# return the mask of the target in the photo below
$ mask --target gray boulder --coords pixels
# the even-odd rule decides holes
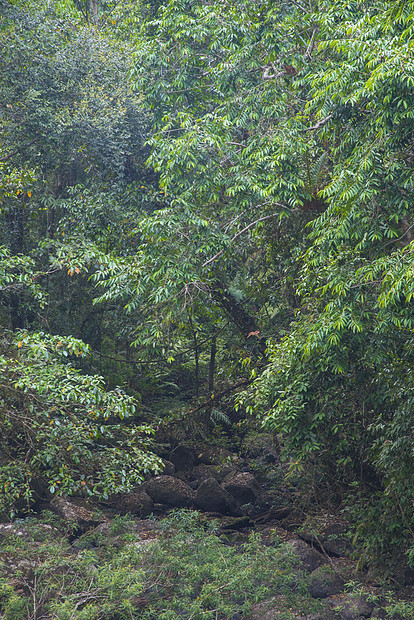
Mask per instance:
[[[342,598],[340,602],[335,605],[333,609],[340,612],[341,620],[360,620],[360,618],[369,618],[374,610],[374,604],[368,601],[366,596],[360,595],[347,595]]]
[[[309,528],[304,527],[299,534],[302,539],[311,544],[321,545],[326,552],[331,555],[337,557],[341,557],[347,554],[353,549],[349,539],[347,537],[347,532],[349,527],[346,523],[337,521],[326,524],[316,525],[317,533],[315,533],[315,524]]]
[[[241,505],[252,503],[253,505],[258,499],[262,492],[260,487],[253,475],[248,472],[231,472],[224,480],[221,486],[226,491],[232,495],[237,502]]]
[[[141,518],[145,518],[153,512],[154,508],[154,503],[150,496],[141,487],[129,493],[120,494],[111,499],[111,504],[115,511],[122,515],[129,514],[138,516]]]
[[[241,516],[242,514],[235,500],[226,490],[221,487],[215,478],[209,478],[201,483],[196,493],[194,500],[195,505],[202,510],[209,512],[216,512],[227,515]]]
[[[344,579],[336,573],[328,566],[322,566],[312,572],[309,578],[309,592],[312,597],[318,599],[323,599],[337,594],[343,591],[344,583]]]
[[[193,466],[194,462],[194,453],[192,448],[184,445],[180,445],[171,450],[168,456],[169,461],[173,464],[177,471],[187,471]]]
[[[36,523],[36,525],[28,528],[23,525],[19,526],[11,523],[0,523],[0,542],[2,542],[10,537],[17,537],[22,540],[40,542],[49,539],[54,539],[63,535],[57,528],[47,524]]]
[[[155,503],[163,504],[172,507],[189,507],[191,504],[194,496],[194,492],[188,484],[177,478],[170,476],[165,476],[161,475],[153,478],[144,484],[143,487],[145,491]]]
[[[237,461],[240,465],[241,460],[235,454],[224,448],[220,447],[205,445],[199,445],[197,452],[197,460],[198,464],[212,465],[219,466],[228,465]]]
[[[167,475],[172,476],[175,474],[176,470],[175,466],[171,461],[164,459],[163,458],[163,463],[164,467],[163,471],[163,475]]]
[[[324,556],[306,543],[299,539],[295,539],[288,542],[286,546],[290,550],[296,555],[301,566],[306,572],[312,572],[321,566],[326,563]]]
[[[106,520],[99,512],[97,509],[95,512],[94,507],[86,507],[81,503],[87,503],[80,500],[70,500],[60,497],[56,497],[50,503],[50,509],[66,522],[78,526],[82,529],[86,529],[99,524]]]
[[[199,464],[192,468],[189,474],[189,479],[192,483],[193,481],[200,482],[209,478],[215,478],[218,482],[222,482],[233,470],[230,466],[224,465],[215,465]]]

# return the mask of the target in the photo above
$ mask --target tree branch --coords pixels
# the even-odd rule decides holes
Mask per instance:
[[[309,131],[318,129],[324,125],[332,118],[333,114],[332,113],[320,121],[318,122],[313,126],[305,129],[304,131]]]
[[[273,214],[261,217],[248,225],[232,237],[229,243],[233,243],[238,237],[258,223],[266,220],[270,219],[279,215],[279,213],[273,213]],[[225,252],[226,248],[224,248],[202,264],[202,267],[204,267],[211,263],[221,256]],[[285,205],[278,205],[284,208],[286,208]]]
[[[17,154],[21,151],[29,147],[40,140],[43,136],[39,136],[30,142],[26,145],[22,147],[17,149],[11,153],[6,155],[4,158],[0,158],[1,161],[6,161],[11,158]]]

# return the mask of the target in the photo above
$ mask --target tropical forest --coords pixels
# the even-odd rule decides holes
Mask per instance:
[[[414,618],[414,0],[0,0],[0,618],[4,620],[408,620]]]

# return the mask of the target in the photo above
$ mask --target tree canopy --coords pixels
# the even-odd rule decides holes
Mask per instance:
[[[1,4],[0,141],[0,278],[3,382],[0,389],[5,450],[0,466],[17,490],[25,479],[24,470],[47,478],[54,491],[74,492],[84,486],[96,494],[133,484],[145,469],[159,465],[146,449],[147,426],[160,422],[156,413],[144,414],[151,396],[185,394],[185,420],[204,409],[207,428],[218,396],[251,384],[225,405],[236,405],[242,416],[252,415],[279,437],[283,455],[292,467],[305,468],[309,462],[336,504],[347,507],[369,552],[405,553],[413,563],[413,457],[412,442],[414,317],[413,120],[413,49],[414,4],[411,0],[356,2],[345,0],[222,1],[204,0],[49,2],[17,0]],[[118,449],[131,468],[120,475],[113,456]],[[65,462],[72,482],[58,488]],[[88,454],[88,465],[80,471],[74,455]],[[57,431],[45,440],[46,424]],[[24,464],[12,475],[15,459]]]

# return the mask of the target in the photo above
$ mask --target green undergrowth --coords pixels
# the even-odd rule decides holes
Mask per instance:
[[[228,546],[220,539],[216,524],[207,521],[194,511],[176,511],[162,522],[154,540],[141,540],[126,518],[112,522],[110,533],[105,534],[97,529],[70,544],[63,533],[35,520],[19,525],[22,535],[12,534],[2,539],[0,553],[0,616],[5,620],[19,620],[47,618],[59,620],[115,620],[148,619],[173,620],[183,618],[196,620],[249,618],[254,604],[277,596],[280,601],[281,619],[295,618],[295,612],[309,613],[317,611],[318,603],[309,598],[303,580],[298,579],[298,569],[293,556],[276,538],[270,546],[263,546],[259,535],[253,534],[240,546]]]
[[[24,519],[0,530],[0,616],[3,620],[190,620],[247,620],[260,617],[268,605],[277,620],[287,620],[319,613],[324,603],[310,598],[307,589],[307,580],[290,549],[275,536],[268,545],[263,544],[259,534],[254,533],[241,544],[228,546],[221,536],[217,524],[194,511],[178,510],[159,523],[138,522],[129,516],[119,517],[76,538],[64,523],[49,513],[42,514],[42,519]],[[370,599],[386,613],[386,618],[405,620],[413,617],[413,604],[383,593]],[[349,584],[358,597],[365,592],[356,584]]]

